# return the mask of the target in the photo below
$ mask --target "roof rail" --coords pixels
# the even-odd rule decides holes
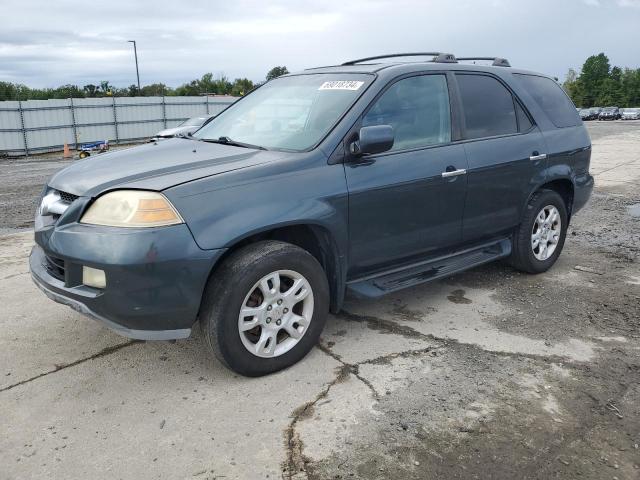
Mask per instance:
[[[477,60],[481,60],[492,61],[493,66],[509,67],[511,66],[508,60],[504,58],[496,57],[458,57],[457,60],[462,61]]]
[[[343,66],[352,65],[372,60],[376,60],[381,59],[398,57],[417,56],[428,56],[433,57],[431,61],[438,63],[457,63],[456,59],[454,55],[440,52],[423,52],[419,53],[402,53],[383,55],[376,56],[363,58],[346,62],[342,64]]]

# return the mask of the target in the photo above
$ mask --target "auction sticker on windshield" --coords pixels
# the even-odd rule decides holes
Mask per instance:
[[[357,90],[365,83],[362,81],[327,81],[320,86],[318,90]]]

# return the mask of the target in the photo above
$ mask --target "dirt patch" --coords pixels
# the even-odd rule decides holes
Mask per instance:
[[[617,354],[605,357],[596,366],[551,364],[543,359],[513,358],[507,362],[499,356],[467,345],[453,345],[438,356],[424,355],[416,361],[430,367],[430,374],[395,391],[387,391],[375,407],[381,414],[374,418],[362,419],[350,437],[348,449],[316,463],[307,462],[308,478],[407,479],[442,478],[528,478],[535,479],[562,478],[636,478],[639,473],[640,408],[634,400],[640,379],[638,358],[621,361]],[[613,405],[621,412],[622,419],[606,405]]]
[[[457,290],[452,291],[450,295],[447,296],[447,299],[452,302],[458,304],[468,304],[472,303],[472,300],[468,299],[469,298],[464,297],[465,291],[461,289],[457,289]]]

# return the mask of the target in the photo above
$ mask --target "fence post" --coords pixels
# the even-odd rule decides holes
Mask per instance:
[[[163,128],[166,129],[167,127],[166,108],[165,100],[165,96],[163,94],[162,99],[162,106],[163,124]]]
[[[208,116],[210,111],[209,108],[209,97],[208,95],[204,98],[206,98],[206,112]]]
[[[119,144],[119,140],[118,125],[117,119],[116,104],[115,97],[112,97],[112,102],[113,114],[116,144]]]
[[[29,153],[27,135],[25,127],[24,115],[22,105],[22,101],[18,99],[18,108],[20,116],[21,126],[21,127],[23,138],[25,157],[28,157]]]
[[[78,139],[77,126],[76,122],[74,106],[73,99],[71,96],[70,99],[69,97],[72,120],[73,131],[74,139],[74,149],[77,150],[78,148]]]

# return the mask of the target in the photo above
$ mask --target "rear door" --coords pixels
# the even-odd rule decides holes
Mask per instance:
[[[468,160],[467,197],[464,212],[462,237],[465,243],[497,236],[508,232],[520,222],[521,211],[529,193],[535,185],[540,184],[546,165],[546,145],[541,133],[516,97],[499,79],[491,75],[475,73],[455,73],[461,101],[464,144]]]
[[[574,108],[573,104],[567,95],[557,82],[549,78],[537,75],[517,73],[512,75],[534,102],[530,105],[533,110],[537,105],[541,112],[533,112],[540,122],[540,127],[548,149],[547,153],[548,171],[555,178],[571,178],[575,185],[591,182],[588,174],[591,152],[591,142],[586,128]],[[540,113],[547,117],[546,121]]]
[[[348,159],[345,163],[345,172],[349,191],[350,277],[352,278],[397,265],[401,262],[460,243],[466,183],[466,157],[463,145],[452,144],[452,127],[449,87],[445,74],[420,74],[399,79],[391,83],[366,110],[359,126],[392,125],[395,135],[394,145],[390,151],[365,157]],[[441,175],[455,171],[463,172],[459,174]]]

